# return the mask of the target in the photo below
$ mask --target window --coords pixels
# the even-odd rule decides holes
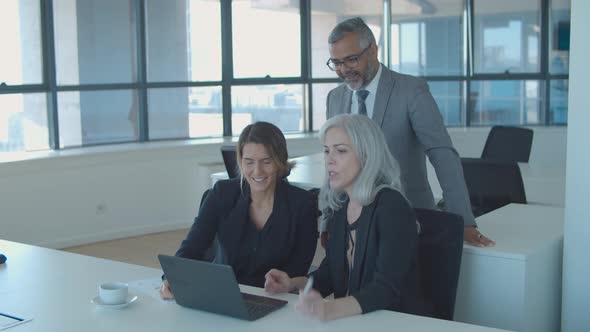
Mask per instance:
[[[552,80],[550,84],[550,124],[567,124],[568,98],[568,80]]]
[[[338,83],[315,83],[312,85],[313,103],[313,130],[319,130],[326,120],[326,104],[327,96],[330,91],[338,86]]]
[[[542,98],[540,91],[540,82],[535,80],[516,80],[510,81],[499,80],[495,81],[472,81],[471,100],[471,123],[474,125],[494,125],[498,124],[531,125],[544,123],[540,107]]]
[[[474,0],[474,73],[527,73],[540,71],[540,0],[497,0],[493,1],[483,0]]]
[[[0,43],[2,47],[0,54],[0,92],[7,87],[17,87],[21,85],[37,85],[43,83],[42,43],[40,2],[36,0],[2,0],[0,4]],[[47,149],[49,145],[49,141],[47,117],[46,93],[21,92],[17,91],[9,94],[0,94],[0,152],[14,152]]]
[[[150,89],[148,93],[149,117],[149,134],[151,139],[160,139],[222,136],[223,125],[221,97],[221,87],[214,86],[212,87],[174,88],[156,89]]]
[[[445,124],[449,126],[459,126],[463,125],[464,114],[462,113],[464,103],[463,100],[463,87],[464,83],[460,81],[447,82],[445,81],[430,81],[429,83],[430,91],[434,98],[438,106],[443,118]]]
[[[73,147],[118,142],[129,142],[138,140],[138,104],[136,91],[130,90],[102,90],[100,91],[83,91],[59,92],[58,97],[60,139],[61,147]]]
[[[301,76],[301,47],[299,1],[267,1],[245,0],[232,0],[232,9],[233,66],[235,78],[260,77],[294,77]]]
[[[258,121],[264,121],[273,123],[285,133],[292,132],[299,132],[303,130],[303,98],[303,85],[292,85],[280,84],[282,85],[236,86],[232,88],[232,132],[237,135],[249,124]]]
[[[369,0],[363,1],[347,0],[136,0],[0,0],[0,42],[6,51],[0,53],[0,152],[75,147],[99,144],[238,135],[246,125],[255,121],[270,121],[287,133],[319,130],[326,120],[326,95],[342,81],[325,65],[329,55],[328,35],[338,23],[357,16],[363,18],[376,36],[379,60],[395,71],[422,77],[428,84],[447,126],[530,125],[567,125],[567,102],[571,0]]]
[[[48,149],[48,131],[46,101],[46,93],[28,93],[26,94],[12,94],[0,95],[0,152],[12,152]]]
[[[2,51],[0,51],[0,82],[9,85],[34,84],[42,84],[42,80],[41,33],[39,0],[2,0],[0,3],[0,45],[2,45]]]
[[[57,81],[58,85],[101,84],[108,83],[128,83],[136,81],[137,75],[136,64],[136,42],[135,13],[132,0],[53,0]]]
[[[186,1],[148,0],[146,4],[146,35],[147,71],[148,81],[152,82],[181,81],[221,81],[221,17],[219,1],[192,0]]]
[[[550,72],[556,74],[567,74],[569,65],[570,31],[570,0],[551,0],[551,11],[550,18],[551,22],[549,34],[550,54]]]
[[[391,6],[391,64],[389,68],[407,74],[425,76],[443,76],[460,75],[464,73],[463,52],[463,0],[437,0],[425,1],[393,0]]]

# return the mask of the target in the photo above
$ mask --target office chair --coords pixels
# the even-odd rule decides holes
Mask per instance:
[[[420,269],[420,280],[427,308],[435,318],[453,320],[454,311],[463,247],[463,240],[464,222],[461,216],[451,213],[435,210],[415,208],[415,215],[421,226],[421,230],[418,240],[418,257]]]
[[[212,262],[214,261],[219,243],[216,235],[214,239],[214,240],[210,246],[205,252],[202,258],[200,259],[203,261]],[[199,210],[203,205],[211,189],[207,189],[203,194],[200,203]],[[178,251],[177,250],[176,255],[178,255]]]
[[[516,162],[503,162],[474,158],[461,158],[465,181],[469,194],[473,213],[475,217],[479,216],[499,208],[510,203],[517,203],[526,204],[527,202],[522,178],[519,166]]]
[[[312,201],[317,212],[317,217],[319,218],[321,215],[322,214],[320,210],[319,209],[319,195],[320,189],[318,188],[312,188],[307,191],[311,194]]]
[[[312,188],[307,191],[311,194],[314,207],[316,211],[316,219],[318,222],[318,227],[319,225],[319,221],[320,217],[322,214],[320,210],[319,209],[319,201],[318,201],[320,189],[318,188]],[[321,231],[320,236],[322,236],[320,243],[323,249],[325,249],[327,244],[328,234],[327,232],[322,232]],[[314,271],[319,267],[315,265],[310,265],[310,267],[308,271],[308,273],[310,273]],[[326,242],[324,242],[324,237]],[[320,249],[315,249],[318,250]]]
[[[482,159],[502,161],[513,162],[528,162],[529,160],[532,145],[533,135],[533,131],[527,128],[507,126],[494,126],[491,129],[486,141],[481,157]]]
[[[215,236],[215,238],[213,242],[209,248],[208,248],[203,256],[202,260],[205,261],[209,262],[213,262],[215,258],[217,250],[218,242],[217,236]],[[203,194],[200,203],[200,208],[202,207],[205,200],[211,190],[212,189],[207,189]]]
[[[225,167],[229,178],[234,178],[239,176],[239,169],[237,161],[236,150],[236,145],[222,145],[221,148],[221,152]]]

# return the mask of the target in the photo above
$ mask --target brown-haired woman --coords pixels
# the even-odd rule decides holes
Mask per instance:
[[[263,288],[266,274],[272,268],[280,269],[292,277],[306,275],[314,255],[317,241],[317,204],[309,192],[289,184],[285,179],[294,165],[287,160],[288,156],[286,141],[280,129],[268,122],[257,122],[247,126],[240,135],[237,146],[237,158],[241,174],[240,178],[218,181],[206,197],[191,229],[175,256],[201,260],[217,235],[218,243],[214,262],[231,266],[239,283]],[[165,280],[159,292],[163,298],[174,298]]]

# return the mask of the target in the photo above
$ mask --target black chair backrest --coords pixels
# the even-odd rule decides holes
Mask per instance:
[[[421,226],[421,232],[418,239],[418,255],[420,270],[420,280],[426,303],[435,318],[453,320],[454,311],[463,247],[463,240],[464,222],[461,216],[451,213],[435,210],[415,208],[416,217]]]
[[[202,259],[204,261],[211,262],[215,259],[216,253],[216,249],[218,245],[218,241],[217,236],[216,236],[212,244],[207,250],[204,255]],[[200,203],[200,208],[202,207],[205,200],[211,190],[212,189],[207,189],[203,194]]]
[[[461,158],[465,181],[469,194],[473,212],[476,217],[494,210],[511,203],[516,203],[527,204],[524,186],[519,166],[516,162],[503,162],[473,158]]]
[[[318,202],[320,190],[319,188],[312,188],[307,191],[312,195],[312,199],[315,205],[315,208],[318,208]]]
[[[225,167],[228,174],[229,178],[234,178],[239,176],[239,170],[237,161],[236,150],[236,145],[222,145],[221,148],[221,152]]]
[[[481,157],[482,159],[486,159],[502,161],[521,162],[528,162],[529,160],[532,145],[533,135],[533,130],[527,128],[507,126],[494,126],[491,129],[486,141]]]

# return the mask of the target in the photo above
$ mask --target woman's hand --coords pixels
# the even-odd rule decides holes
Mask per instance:
[[[292,290],[291,279],[286,272],[275,269],[271,269],[265,276],[265,282],[264,287],[266,291],[272,294],[286,293]]]
[[[295,309],[305,315],[316,319],[323,320],[327,320],[327,303],[322,297],[320,293],[315,290],[310,290],[307,294],[303,292],[300,292],[298,301],[295,306]]]
[[[162,299],[166,300],[170,300],[174,299],[174,296],[169,286],[169,284],[167,280],[164,280],[160,288],[159,292]]]

